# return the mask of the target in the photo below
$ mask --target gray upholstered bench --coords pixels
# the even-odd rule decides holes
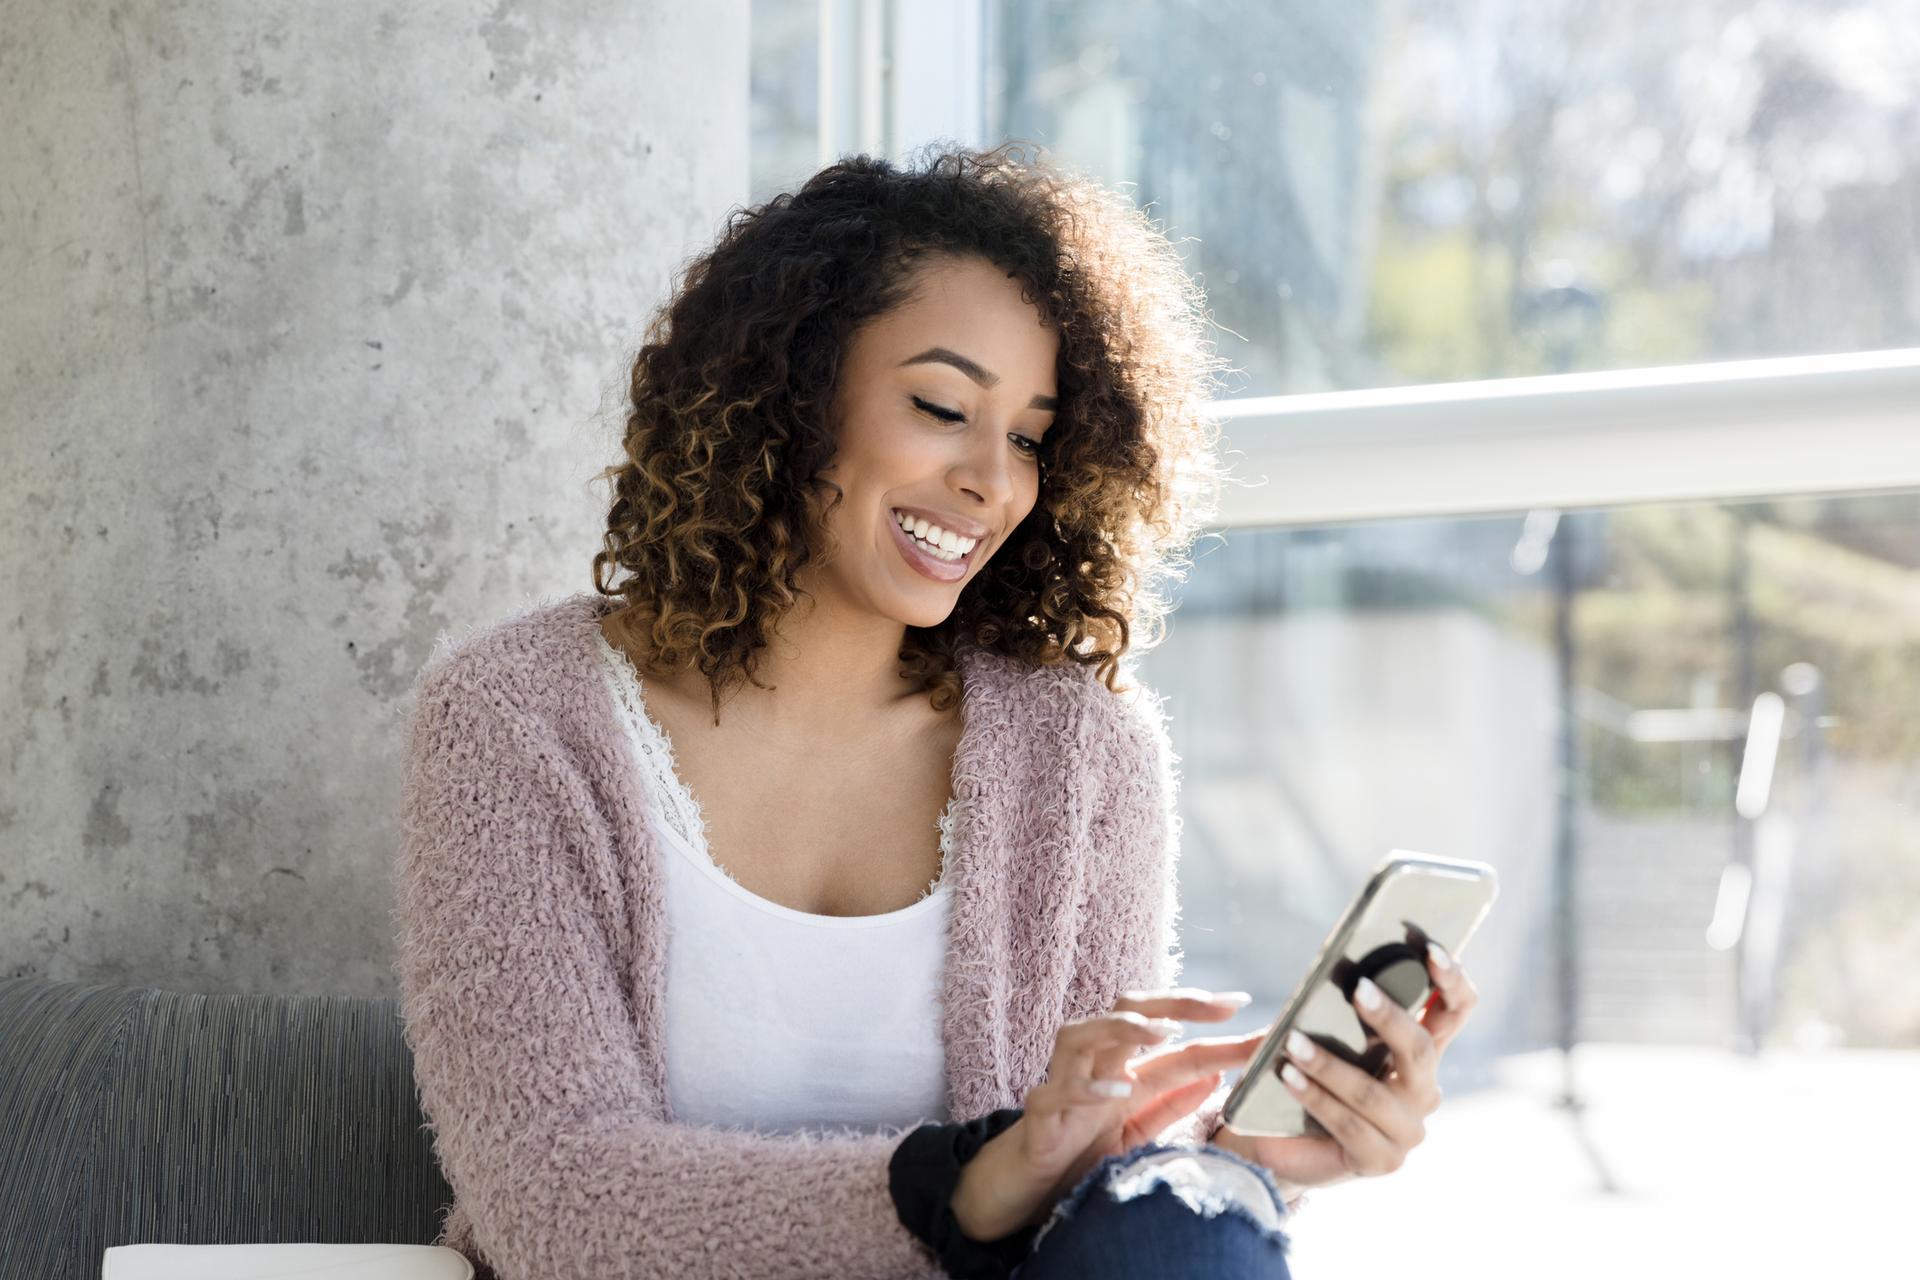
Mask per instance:
[[[202,1244],[306,1243],[431,1244],[452,1194],[434,1158],[395,999],[365,997],[198,994],[19,978],[0,980],[0,1280],[96,1280],[107,1247],[139,1243]]]

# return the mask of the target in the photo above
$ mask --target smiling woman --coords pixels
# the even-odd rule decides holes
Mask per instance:
[[[1127,200],[1005,149],[938,155],[922,169],[856,156],[734,219],[653,321],[637,358],[595,591],[496,627],[430,668],[417,695],[400,891],[402,993],[417,1078],[457,1200],[444,1241],[503,1276],[661,1274],[680,1276],[1002,1274],[1009,1265],[1102,1274],[1284,1275],[1286,1189],[1234,1152],[1184,1153],[1216,1136],[1221,1071],[1244,1062],[1257,1036],[1163,1044],[1177,1020],[1224,1021],[1232,1002],[1178,986],[1175,783],[1163,709],[1147,690],[1120,687],[1138,630],[1166,611],[1157,588],[1216,509],[1212,354],[1199,293],[1171,246]],[[1051,1212],[1044,1251],[1025,1256]]]
[[[849,605],[905,623],[899,668],[879,673],[855,695],[882,704],[902,681],[944,711],[960,696],[953,648],[966,641],[1036,664],[1092,662],[1112,689],[1121,653],[1147,646],[1167,606],[1162,588],[1218,505],[1217,425],[1203,411],[1223,362],[1211,349],[1202,297],[1171,246],[1132,203],[1086,179],[1033,162],[1016,143],[989,151],[938,154],[917,171],[860,155],[821,170],[798,190],[735,213],[717,244],[687,270],[683,287],[653,321],[633,365],[623,461],[601,473],[613,486],[603,550],[593,558],[597,591],[622,601],[613,626],[648,673],[690,695],[704,686],[715,725],[725,696],[780,663],[773,641]]]

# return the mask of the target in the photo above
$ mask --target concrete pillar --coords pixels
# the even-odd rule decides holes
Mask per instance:
[[[706,246],[747,190],[747,0],[263,3],[217,0],[39,4],[0,0],[0,662],[0,973],[198,990],[392,994],[389,873],[396,846],[403,695],[439,637],[549,595],[589,589],[606,497],[591,475],[614,458],[626,363],[682,260]]]

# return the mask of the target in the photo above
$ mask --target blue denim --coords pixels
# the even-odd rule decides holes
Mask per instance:
[[[1020,1265],[1012,1273],[1012,1280],[1064,1280],[1073,1276],[1123,1280],[1128,1277],[1291,1280],[1286,1256],[1291,1242],[1278,1224],[1287,1216],[1283,1200],[1269,1170],[1220,1147],[1164,1144],[1155,1142],[1103,1159],[1055,1208]]]

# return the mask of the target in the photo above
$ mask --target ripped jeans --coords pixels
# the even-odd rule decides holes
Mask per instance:
[[[1010,1280],[1064,1280],[1068,1277],[1129,1277],[1291,1280],[1286,1257],[1290,1243],[1281,1225],[1287,1214],[1279,1191],[1268,1170],[1219,1147],[1164,1144],[1155,1142],[1106,1158],[1058,1203]]]

